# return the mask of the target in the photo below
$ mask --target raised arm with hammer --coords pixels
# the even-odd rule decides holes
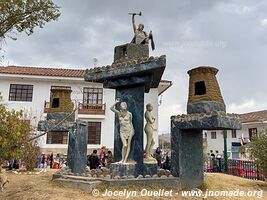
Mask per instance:
[[[148,44],[149,42],[149,38],[151,41],[151,46],[153,51],[155,49],[155,45],[153,39],[152,32],[151,30],[148,36],[144,29],[144,25],[139,23],[138,28],[136,28],[135,19],[135,15],[137,15],[141,16],[143,14],[140,12],[138,13],[129,13],[129,15],[132,15],[132,22],[134,34],[134,37],[131,43],[142,44]]]

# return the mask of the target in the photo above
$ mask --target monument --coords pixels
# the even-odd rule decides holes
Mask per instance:
[[[91,81],[103,83],[103,88],[108,88],[115,89],[117,102],[121,102],[119,106],[118,104],[112,106],[111,110],[116,113],[115,121],[114,140],[114,157],[115,163],[111,164],[111,177],[122,176],[132,176],[136,177],[140,175],[149,175],[151,176],[157,173],[157,167],[155,163],[144,163],[144,147],[143,143],[144,127],[144,94],[149,92],[150,88],[157,88],[161,79],[163,73],[166,66],[166,60],[165,56],[155,57],[149,57],[149,50],[148,43],[152,38],[152,31],[148,36],[144,31],[144,25],[140,24],[136,30],[136,27],[134,18],[137,13],[129,13],[132,14],[132,18],[134,33],[134,38],[132,42],[115,47],[114,52],[114,63],[110,66],[93,68],[86,71],[85,77],[85,81]],[[152,151],[150,147],[148,151]]]
[[[204,179],[203,175],[204,171],[203,166],[203,141],[202,130],[226,130],[241,129],[241,124],[237,114],[227,114],[226,109],[216,77],[218,71],[215,67],[201,66],[188,71],[189,77],[189,91],[187,109],[187,116],[186,114],[171,117],[171,152],[172,160],[171,171],[173,176],[180,178],[180,183],[182,188],[186,188],[188,189],[198,187],[203,183]]]

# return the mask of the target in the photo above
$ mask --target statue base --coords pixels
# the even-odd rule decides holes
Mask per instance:
[[[143,168],[143,170],[144,176],[148,175],[152,177],[153,175],[157,174],[157,163],[144,163]]]
[[[135,178],[136,174],[135,175],[136,167],[136,163],[112,163],[110,167],[111,174],[111,178],[120,177],[125,177],[134,176]]]

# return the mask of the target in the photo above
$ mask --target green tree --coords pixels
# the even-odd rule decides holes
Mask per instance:
[[[253,158],[261,171],[264,175],[266,178],[267,176],[267,130],[265,130],[265,131],[259,134],[258,136],[254,137],[249,145],[252,158]]]
[[[28,35],[32,34],[35,27],[43,28],[45,23],[53,20],[57,20],[60,15],[59,6],[54,4],[52,0],[0,0],[0,41],[1,41],[8,36],[13,39],[17,39],[14,37],[14,33],[20,32],[24,32]]]
[[[38,149],[35,144],[35,142],[31,140],[31,136],[29,122],[22,119],[22,111],[18,111],[12,110],[13,111],[8,111],[5,105],[1,103],[2,96],[0,96],[0,166],[6,160],[13,158],[21,158],[25,161],[27,169],[32,169],[36,162],[36,156]]]

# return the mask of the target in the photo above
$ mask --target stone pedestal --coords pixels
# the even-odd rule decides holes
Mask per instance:
[[[143,172],[144,176],[146,175],[150,175],[151,177],[156,174],[157,174],[157,163],[144,163],[143,168]]]
[[[128,59],[137,59],[143,57],[148,57],[149,55],[149,48],[147,44],[141,44],[127,43],[129,44],[119,45],[121,46],[116,46],[114,50],[114,62],[118,61],[118,60],[122,61],[122,60],[124,61]]]
[[[112,179],[113,178],[117,176],[121,177],[125,176],[123,177],[135,176],[136,172],[136,164],[132,163],[123,164],[121,163],[112,163],[110,167],[111,175]]]
[[[233,114],[227,114],[223,112],[218,112],[214,111],[210,113],[195,114],[176,116],[171,117],[171,154],[172,158],[171,171],[172,175],[180,178],[181,183],[181,187],[189,189],[193,188],[198,187],[203,183],[203,172],[204,174],[203,165],[203,139],[202,130],[213,130],[236,129],[241,129],[241,125],[237,115]]]
[[[83,123],[77,123],[69,129],[68,153],[67,156],[67,163],[69,167],[72,171],[74,173],[78,173],[80,174],[85,172],[85,168],[87,163],[87,147],[88,133],[88,129],[87,124]]]
[[[87,161],[87,149],[88,131],[88,127],[86,123],[76,122],[71,122],[66,119],[66,120],[61,123],[58,123],[62,120],[52,120],[40,121],[38,124],[38,130],[41,131],[58,131],[67,132],[69,133],[68,148],[67,160],[67,164],[73,173],[78,173],[80,174],[85,172],[85,169]],[[50,115],[54,117],[57,116],[57,117],[66,116],[59,113],[55,113],[55,115]],[[72,118],[72,116],[69,117]]]
[[[202,130],[183,130],[180,129],[176,130],[172,130],[171,140],[172,158],[172,163],[171,167],[172,175],[180,178],[182,188],[193,188],[201,185],[204,179],[203,174],[204,170],[203,169],[203,143]]]

